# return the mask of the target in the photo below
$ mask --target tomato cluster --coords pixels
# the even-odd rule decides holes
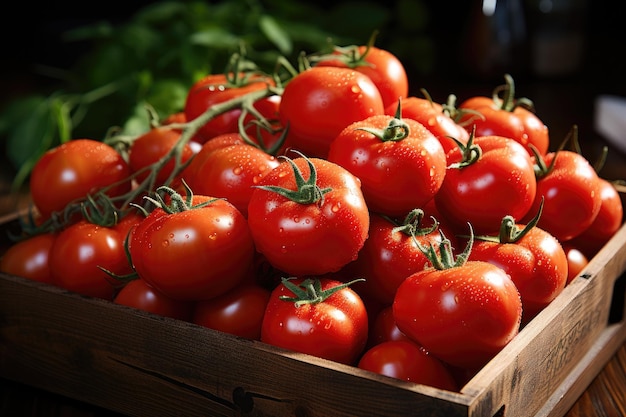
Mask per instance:
[[[622,224],[622,204],[614,186],[599,176],[583,155],[560,146],[550,153],[547,128],[523,100],[514,98],[511,78],[490,97],[472,97],[457,107],[409,95],[405,71],[395,56],[372,45],[337,49],[330,55],[316,55],[312,63],[283,81],[263,74],[209,74],[190,89],[185,108],[121,149],[105,142],[77,138],[44,154],[32,171],[33,227],[40,233],[27,234],[0,258],[0,270],[147,311],[406,380],[454,391],[492,358],[565,288]]]

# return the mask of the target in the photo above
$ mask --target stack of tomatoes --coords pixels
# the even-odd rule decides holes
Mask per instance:
[[[44,154],[32,171],[31,188],[38,224],[62,220],[63,228],[26,237],[8,250],[0,260],[2,271],[244,337],[439,388],[455,390],[517,335],[521,328],[551,302],[582,268],[568,262],[571,249],[583,254],[583,266],[622,225],[622,203],[613,185],[599,176],[584,156],[562,145],[550,152],[548,129],[523,99],[515,99],[513,81],[508,75],[491,97],[474,97],[454,106],[410,95],[407,77],[401,62],[389,52],[372,46],[338,49],[280,84],[275,77],[259,74],[210,74],[191,87],[184,110],[132,142],[125,154],[103,142],[85,139],[72,140]],[[224,109],[199,125],[208,110]]]

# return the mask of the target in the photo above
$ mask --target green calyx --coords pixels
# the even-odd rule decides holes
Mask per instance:
[[[465,264],[470,255],[474,240],[473,228],[469,223],[470,233],[468,242],[463,252],[455,256],[452,248],[451,241],[444,235],[443,231],[439,230],[441,238],[441,241],[437,250],[432,242],[426,247],[421,244],[413,237],[415,243],[420,250],[427,258],[434,269],[439,270],[451,269],[452,268],[459,267]]]
[[[542,213],[544,202],[544,198],[543,196],[537,213],[522,229],[518,226],[515,220],[512,216],[506,216],[502,219],[498,236],[491,236],[487,235],[474,237],[478,240],[486,241],[504,244],[509,243],[516,243],[529,233],[531,229],[535,227],[539,221]]]
[[[496,108],[504,111],[512,112],[517,107],[522,107],[534,113],[534,104],[529,98],[523,98],[515,99],[515,84],[513,78],[510,74],[504,74],[505,84],[499,86],[495,88],[492,97],[494,103]]]
[[[397,142],[402,140],[409,136],[410,130],[408,124],[403,121],[401,117],[401,104],[399,99],[397,108],[394,117],[385,128],[380,129],[366,126],[355,129],[365,131],[370,133],[379,139],[383,142],[391,141],[393,142]]]
[[[435,231],[439,225],[438,221],[432,216],[433,224],[429,227],[421,227],[425,213],[422,209],[417,208],[409,212],[402,223],[392,229],[392,232],[400,232],[412,237],[423,236],[427,235]],[[392,222],[394,221],[388,218],[387,219]]]
[[[193,193],[186,183],[183,182],[186,192],[185,198],[173,189],[167,186],[162,186],[157,188],[153,198],[145,195],[144,199],[148,201],[168,214],[173,214],[182,212],[188,210],[202,208],[218,200],[218,198],[211,199],[195,205],[193,205]],[[146,215],[148,214],[144,207],[132,204],[138,208]],[[170,201],[168,204],[162,195],[169,195]]]
[[[280,296],[280,299],[284,301],[294,302],[296,307],[300,307],[307,304],[314,305],[323,302],[335,293],[351,285],[356,282],[365,281],[364,279],[356,279],[347,283],[340,284],[336,286],[322,290],[321,280],[308,278],[304,280],[299,284],[296,284],[291,281],[296,278],[282,278],[282,284],[294,294],[294,297],[284,296]]]
[[[477,162],[482,156],[482,150],[478,144],[474,144],[475,132],[476,129],[475,124],[471,132],[470,132],[468,140],[466,144],[464,144],[456,138],[450,137],[457,145],[461,152],[463,157],[461,161],[454,163],[450,164],[449,168],[463,168],[471,165]]]
[[[290,200],[302,204],[311,204],[323,202],[324,195],[333,189],[329,187],[322,189],[317,184],[317,171],[311,160],[300,153],[296,151],[307,163],[310,173],[309,178],[305,180],[301,171],[291,159],[285,156],[280,156],[290,164],[294,173],[296,185],[296,190],[292,190],[282,187],[269,185],[255,187],[269,191],[274,192]]]

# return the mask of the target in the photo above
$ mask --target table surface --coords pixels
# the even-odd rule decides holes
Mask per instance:
[[[591,159],[596,158],[601,152],[604,146],[609,146],[609,152],[605,167],[601,172],[603,177],[610,180],[626,179],[626,155],[614,149],[593,130],[593,97],[581,85],[552,84],[548,89],[544,84],[528,85],[524,89],[524,94],[533,98],[538,112],[549,127],[556,141],[563,139],[573,124],[578,124],[583,152]],[[119,415],[112,412],[44,391],[10,381],[0,379],[0,416],[20,417],[25,416],[101,417]],[[626,345],[623,345],[565,415],[565,417],[617,416],[626,416]],[[487,91],[484,86],[478,85],[463,89],[463,86],[447,85],[438,91],[436,87],[429,92],[438,102],[451,91],[461,91],[459,97]],[[6,196],[0,196],[0,211],[15,209],[15,205],[23,204],[23,200],[18,199],[6,205]],[[563,95],[572,94],[572,90],[577,92],[572,100],[562,100]]]

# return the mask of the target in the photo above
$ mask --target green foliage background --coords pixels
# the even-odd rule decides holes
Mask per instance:
[[[154,2],[144,7],[120,24],[104,21],[64,32],[63,42],[87,45],[86,51],[69,70],[58,71],[64,75],[49,83],[51,89],[20,97],[4,105],[0,114],[0,144],[10,165],[15,188],[24,184],[34,163],[44,151],[62,142],[82,136],[102,140],[113,127],[123,134],[136,135],[149,129],[148,103],[161,118],[183,109],[187,89],[205,74],[223,71],[232,53],[244,47],[249,58],[271,73],[278,57],[282,55],[294,63],[301,52],[311,53],[327,49],[334,45],[365,44],[375,30],[379,32],[375,45],[391,50],[400,57],[411,72],[427,73],[432,65],[432,46],[424,31],[428,18],[427,10],[419,0],[399,0],[391,6],[373,1],[340,2],[332,6],[317,2],[311,3],[286,0],[229,0],[214,2],[187,0]]]

